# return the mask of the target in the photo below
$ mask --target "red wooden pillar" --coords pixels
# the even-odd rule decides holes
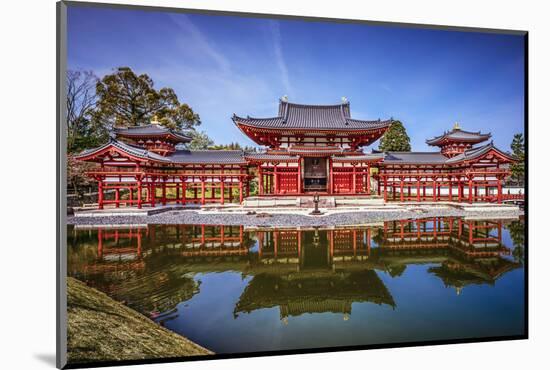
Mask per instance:
[[[203,177],[201,177],[201,205],[204,205],[205,203],[205,178]]]
[[[433,201],[436,201],[437,200],[436,195],[436,181],[437,181],[436,179],[432,179],[433,183],[432,184],[432,193]]]
[[[263,195],[264,191],[263,174],[261,164],[258,167],[258,181],[259,195]]]
[[[133,201],[133,190],[134,190],[132,186],[131,186],[128,188],[129,192],[129,202],[130,206],[132,206],[134,202]]]
[[[402,177],[400,177],[400,201],[403,202],[404,200],[404,178]]]
[[[166,178],[163,178],[162,187],[162,205],[166,205]]]
[[[457,182],[458,188],[458,202],[461,202],[462,200],[462,181],[460,177],[458,179],[458,184]]]
[[[384,201],[387,202],[387,180],[386,176],[383,177],[384,187]]]
[[[278,195],[279,193],[279,178],[277,169],[277,165],[275,164],[273,168],[274,184],[274,193]]]
[[[453,188],[452,190],[452,179],[453,178],[449,177],[449,201],[452,201],[452,194],[453,196],[452,192]]]
[[[185,205],[186,203],[186,190],[187,192],[186,185],[186,178],[182,177],[181,178],[181,188],[182,196],[181,201],[182,205]]]
[[[367,164],[366,182],[366,191],[368,195],[371,195],[371,183],[370,168],[370,164]]]
[[[180,188],[177,182],[176,183],[174,178],[174,180],[176,189],[176,204],[179,204],[180,202]]]
[[[416,188],[417,196],[417,202],[420,202],[421,198],[420,197],[420,177],[417,177],[417,190]]]
[[[139,178],[137,184],[138,182],[137,189],[137,205],[138,209],[141,209],[142,207],[142,183],[141,178]]]
[[[302,159],[300,158],[298,159],[297,176],[297,193],[300,194],[302,193],[302,167],[301,163]],[[331,168],[328,169],[331,171]],[[330,194],[330,189],[329,192]]]
[[[469,203],[472,203],[472,184],[473,180],[471,176],[468,181],[468,186],[469,192],[468,197],[469,199]]]
[[[224,204],[225,200],[225,180],[222,176],[221,180],[220,187],[221,194],[220,201],[222,205]],[[230,188],[231,190],[231,187]]]
[[[98,207],[99,209],[103,209],[104,207],[104,203],[103,185],[103,181],[101,178],[98,183]]]
[[[239,177],[239,203],[242,204],[243,200],[243,181],[242,177]]]
[[[150,198],[152,207],[155,207],[156,191],[155,185],[155,181],[153,178],[151,185],[150,184],[151,193]]]
[[[353,169],[352,170],[352,193],[355,194],[357,193],[356,182],[356,164],[352,164]]]
[[[115,204],[116,208],[119,208],[120,204],[120,189],[118,186],[115,190]]]
[[[501,204],[502,202],[502,182],[500,178],[501,177],[497,177],[497,200],[498,204]]]
[[[331,156],[329,159],[329,176],[328,193],[331,194],[334,192],[334,172],[333,170],[334,164]]]

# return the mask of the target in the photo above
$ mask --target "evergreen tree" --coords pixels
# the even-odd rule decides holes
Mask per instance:
[[[402,151],[407,152],[411,151],[410,139],[403,124],[399,121],[394,121],[391,125],[380,140],[379,150],[384,152],[391,151]]]
[[[180,102],[174,90],[166,87],[156,90],[153,81],[147,74],[136,75],[129,67],[120,67],[113,73],[105,76],[96,83],[97,107],[94,113],[94,119],[106,127],[119,126],[137,126],[149,124],[152,118],[156,116],[162,125],[173,129],[192,128],[200,124],[200,118],[189,105]]]
[[[190,135],[192,139],[187,145],[188,149],[195,150],[200,150],[209,149],[213,144],[214,146],[214,141],[203,131],[190,130]]]
[[[511,174],[511,178],[519,185],[523,185],[524,181],[525,169],[525,155],[524,138],[523,134],[519,133],[515,134],[513,140],[511,144],[512,154],[519,161],[510,166]]]

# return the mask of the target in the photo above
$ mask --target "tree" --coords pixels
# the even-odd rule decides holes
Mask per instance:
[[[525,169],[525,155],[524,138],[523,134],[519,133],[514,135],[511,145],[512,152],[513,156],[517,159],[518,163],[513,163],[510,167],[511,177],[517,185],[523,185],[524,181]]]
[[[87,176],[86,172],[91,170],[97,166],[93,163],[80,161],[75,159],[73,154],[69,153],[67,157],[67,182],[68,188],[71,188],[76,195],[79,196],[83,188],[95,182]]]
[[[67,73],[67,103],[67,123],[67,152],[71,152],[88,147],[85,143],[83,148],[83,139],[91,138],[94,130],[91,126],[90,117],[97,103],[97,98],[95,92],[95,87],[98,79],[92,71],[81,71],[69,70]]]
[[[200,124],[200,117],[187,104],[181,103],[173,89],[166,87],[156,90],[152,79],[146,74],[137,75],[128,67],[120,67],[113,73],[105,76],[96,84],[96,93],[98,97],[97,109],[94,115],[95,120],[99,122],[105,127],[109,128],[115,126],[137,126],[149,124],[152,118],[156,116],[160,123],[165,126],[174,129],[191,128]]]
[[[407,152],[411,150],[410,139],[403,124],[399,121],[393,121],[391,125],[385,133],[380,141],[379,150],[384,152],[391,151],[403,151]]]
[[[516,261],[523,264],[524,260],[525,244],[525,225],[523,221],[519,220],[515,220],[505,226],[508,230],[514,247],[512,254]]]
[[[191,130],[189,133],[192,139],[190,143],[187,145],[188,149],[195,150],[207,149],[213,145],[214,141],[203,131],[201,131]]]

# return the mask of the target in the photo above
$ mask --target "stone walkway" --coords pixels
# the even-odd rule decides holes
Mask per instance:
[[[227,208],[223,210],[218,209],[194,210],[178,209],[150,215],[114,215],[95,217],[68,217],[68,224],[83,225],[116,225],[147,224],[205,224],[228,225],[242,225],[250,227],[295,227],[328,226],[363,225],[392,220],[440,217],[460,217],[482,219],[517,218],[523,213],[517,207],[492,205],[458,206],[451,204],[416,204],[392,204],[381,207],[365,207],[322,209],[324,215],[318,216],[307,215],[312,209],[296,208],[251,209],[245,210],[239,207],[232,209]]]

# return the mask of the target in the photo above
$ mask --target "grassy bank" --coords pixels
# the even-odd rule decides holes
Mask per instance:
[[[194,343],[187,339],[160,326],[144,316],[77,280],[69,277],[67,282],[68,328],[68,363],[75,363],[120,360],[133,360],[201,355],[212,354],[212,352]]]

